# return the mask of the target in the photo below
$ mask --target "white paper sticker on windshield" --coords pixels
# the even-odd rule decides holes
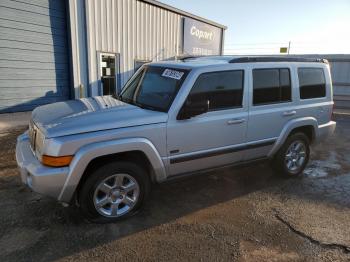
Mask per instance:
[[[173,79],[180,80],[184,74],[184,72],[182,72],[170,69],[165,69],[165,70],[162,75],[164,77],[172,78]]]

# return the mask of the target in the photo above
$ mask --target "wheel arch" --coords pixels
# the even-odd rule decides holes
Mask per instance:
[[[306,118],[295,119],[291,120],[286,124],[282,130],[282,131],[268,155],[269,158],[272,158],[277,152],[285,142],[288,137],[292,134],[299,132],[305,133],[304,134],[310,139],[310,143],[311,143],[315,140],[317,136],[318,124],[316,119],[312,117],[304,117]]]
[[[128,151],[116,153],[108,155],[99,156],[91,160],[84,171],[75,190],[75,193],[78,193],[84,183],[92,172],[104,164],[109,162],[116,161],[134,162],[136,163],[146,170],[150,180],[153,183],[158,182],[154,172],[153,167],[150,161],[147,156],[143,151],[139,150],[135,150],[133,151]]]
[[[74,195],[83,180],[81,179],[86,179],[86,175],[91,168],[95,168],[104,161],[124,160],[128,159],[129,161],[133,157],[137,158],[137,161],[151,170],[150,172],[151,178],[154,182],[160,182],[166,180],[166,171],[162,159],[153,144],[149,140],[142,138],[130,139],[126,139],[111,141],[100,142],[87,145],[81,148],[75,155],[70,167],[70,171],[59,196],[58,200],[64,202],[71,202]]]

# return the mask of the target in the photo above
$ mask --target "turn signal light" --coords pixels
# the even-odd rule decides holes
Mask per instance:
[[[42,164],[47,166],[56,167],[61,167],[68,166],[71,162],[73,158],[73,156],[61,156],[57,157],[44,155],[42,157]]]

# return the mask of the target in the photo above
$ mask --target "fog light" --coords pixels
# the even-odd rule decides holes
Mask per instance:
[[[42,164],[47,165],[45,166],[56,167],[61,167],[68,166],[71,162],[73,158],[73,156],[61,156],[57,157],[44,155],[42,157]]]

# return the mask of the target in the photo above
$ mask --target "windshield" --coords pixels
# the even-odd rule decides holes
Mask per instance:
[[[139,70],[127,84],[122,91],[119,99],[125,102],[147,109],[165,112],[168,111],[177,93],[188,73],[188,70],[151,66],[145,66],[140,70]]]

